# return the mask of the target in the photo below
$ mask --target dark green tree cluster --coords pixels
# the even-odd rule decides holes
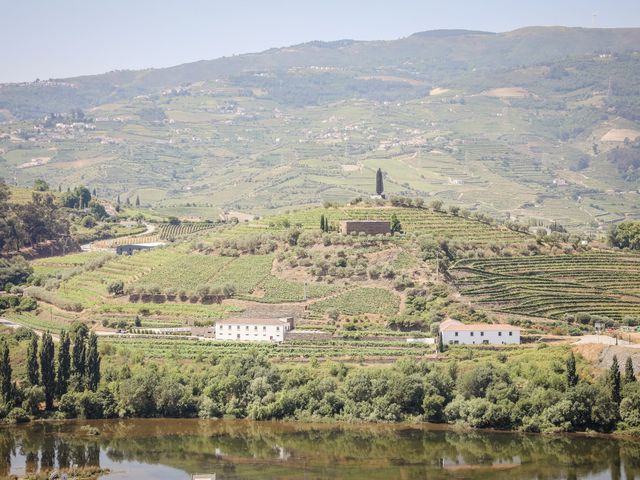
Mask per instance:
[[[73,191],[68,191],[63,194],[61,200],[63,206],[69,208],[79,209],[83,209],[88,208],[92,197],[90,190],[84,186],[78,186],[73,189]]]
[[[66,395],[70,392],[96,392],[99,387],[101,376],[100,372],[101,360],[98,348],[97,336],[93,333],[88,335],[86,326],[82,325],[73,331],[74,347],[71,351],[71,336],[65,331],[61,331],[57,356],[52,336],[49,332],[43,333],[39,342],[36,333],[25,329],[28,334],[23,336],[28,340],[26,366],[26,378],[16,383],[12,381],[11,361],[7,342],[3,340],[0,346],[0,383],[2,387],[2,402],[0,406],[0,413],[6,414],[15,411],[10,417],[21,417],[22,411],[34,415],[40,414],[40,406],[43,402],[46,411],[53,411],[56,399],[62,404]]]
[[[0,252],[10,250],[17,251],[26,246],[31,247],[46,240],[60,240],[69,238],[69,223],[67,217],[58,204],[52,194],[33,192],[31,202],[23,204],[10,203],[10,191],[6,184],[0,180]]]
[[[611,228],[609,232],[608,239],[610,245],[619,248],[627,248],[635,250],[640,250],[640,221],[626,221],[618,223]]]
[[[330,226],[328,218],[323,214],[322,214],[320,218],[320,230],[323,232],[328,233],[330,230]]]

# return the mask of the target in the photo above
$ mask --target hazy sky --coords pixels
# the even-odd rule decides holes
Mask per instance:
[[[394,39],[429,29],[462,28],[501,32],[531,25],[554,25],[612,27],[640,27],[640,0],[386,0],[253,0],[174,0],[0,0],[0,82],[55,78],[104,72],[111,70],[169,66],[192,61],[257,51],[314,40],[359,39]]]

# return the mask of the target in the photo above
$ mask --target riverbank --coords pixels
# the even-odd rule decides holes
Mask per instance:
[[[8,459],[0,473],[13,474],[53,471],[61,461],[110,470],[111,474],[100,478],[122,478],[183,480],[196,473],[214,475],[218,478],[304,478],[357,480],[399,478],[407,479],[444,478],[463,472],[466,478],[518,479],[545,478],[586,478],[596,474],[603,478],[615,478],[616,472],[624,471],[626,475],[640,475],[640,442],[611,437],[567,434],[550,436],[453,428],[449,426],[417,423],[377,424],[366,423],[180,419],[116,419],[108,420],[41,422],[0,429],[0,459]],[[93,436],[79,434],[85,425],[99,430],[101,434]]]

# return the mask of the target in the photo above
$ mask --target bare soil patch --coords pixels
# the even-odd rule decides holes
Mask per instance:
[[[610,129],[606,134],[601,137],[601,141],[616,142],[624,142],[627,137],[630,140],[635,140],[635,138],[640,137],[640,130],[628,129]]]
[[[529,96],[530,94],[526,89],[518,87],[506,87],[502,88],[497,88],[486,91],[481,94],[489,97],[504,98],[520,98]]]

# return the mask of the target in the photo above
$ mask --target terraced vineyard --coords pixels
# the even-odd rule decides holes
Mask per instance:
[[[324,299],[310,305],[310,310],[314,312],[324,313],[329,309],[334,308],[343,314],[350,315],[356,315],[368,313],[377,314],[392,314],[397,313],[399,306],[399,297],[387,289],[379,288],[358,287],[331,298]]]
[[[640,318],[640,255],[605,252],[596,252],[576,255],[568,255],[474,259],[458,261],[451,270],[457,286],[462,293],[496,311],[546,318],[560,318],[569,314],[585,313],[601,315],[620,320],[626,317]]]
[[[324,215],[337,227],[339,222],[343,220],[391,219],[393,215],[397,216],[401,223],[404,230],[408,233],[428,234],[437,237],[457,239],[475,243],[505,242],[520,242],[527,239],[526,235],[498,226],[494,226],[484,223],[441,212],[436,212],[425,208],[373,207],[344,207],[338,208],[301,210],[288,214],[271,217],[261,222],[265,227],[276,228],[284,224],[299,225],[306,229],[314,229],[318,228],[320,216]],[[249,228],[248,224],[243,231]]]
[[[197,222],[199,223],[182,223],[174,225],[168,223],[160,225],[158,229],[159,237],[164,240],[180,238],[181,237],[195,233],[215,228],[215,224],[211,223]]]

